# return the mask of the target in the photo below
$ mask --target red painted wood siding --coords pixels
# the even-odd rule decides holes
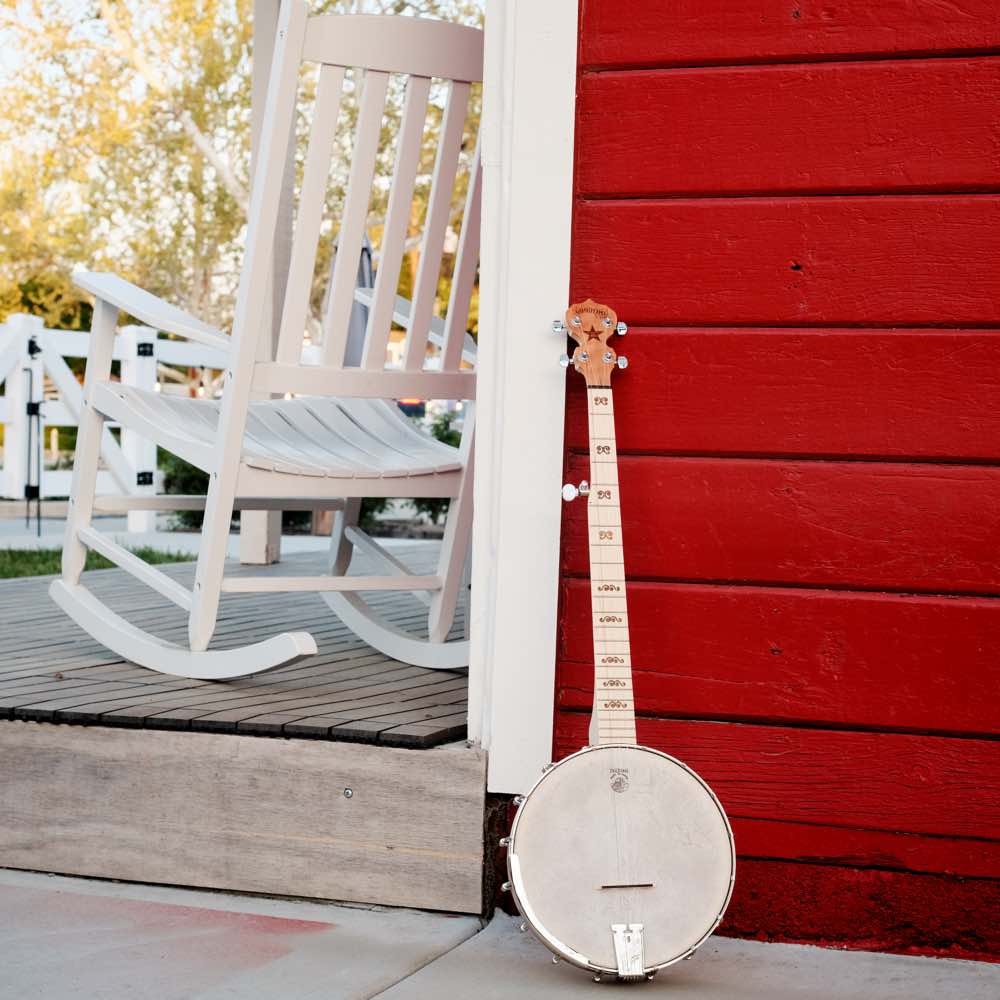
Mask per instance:
[[[741,861],[734,900],[724,927],[740,935],[1000,958],[995,916],[1000,894],[1000,312],[1000,27],[993,0],[940,4],[742,0],[582,0],[571,293],[606,300],[632,328],[621,348],[633,363],[615,382],[639,739],[690,762],[715,787],[731,815]],[[561,757],[584,743],[592,690],[585,509],[580,503],[565,508],[554,750]],[[567,406],[567,480],[587,476],[583,381],[571,376]]]

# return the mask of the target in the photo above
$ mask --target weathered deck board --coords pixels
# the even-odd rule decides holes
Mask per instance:
[[[399,663],[365,645],[343,625],[316,594],[224,595],[214,646],[221,648],[257,641],[281,630],[302,629],[312,632],[320,649],[318,655],[262,675],[229,681],[201,681],[168,677],[128,664],[80,631],[48,598],[50,576],[0,581],[0,718],[138,728],[185,730],[370,742],[415,748],[434,746],[466,735],[466,672],[434,671]],[[87,573],[87,586],[135,624],[173,641],[185,641],[186,615],[118,569]],[[418,630],[427,612],[411,595],[379,594],[372,600],[394,623]],[[266,572],[291,575],[322,573],[323,554],[293,555]],[[420,573],[433,567],[437,546],[419,543],[399,552]],[[188,585],[194,572],[194,563],[161,567],[170,575]],[[261,567],[231,568],[229,573],[261,573]],[[356,572],[370,571],[359,558]]]

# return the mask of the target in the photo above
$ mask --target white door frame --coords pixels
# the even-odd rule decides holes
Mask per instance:
[[[569,282],[578,0],[487,0],[483,126],[484,207],[481,254],[473,563],[469,705],[469,737],[489,750],[488,790],[503,793],[525,792],[551,758],[554,700],[564,410],[566,373],[556,360],[565,343],[552,333],[551,324],[566,311]]]

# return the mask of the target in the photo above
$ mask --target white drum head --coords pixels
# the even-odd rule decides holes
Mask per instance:
[[[612,924],[643,924],[644,971],[650,972],[686,957],[716,929],[728,904],[734,879],[735,857],[731,831],[721,804],[705,783],[685,765],[658,751],[636,746],[595,746],[576,753],[546,773],[530,792],[515,818],[507,860],[516,902],[530,925],[551,949],[574,963],[598,971],[617,973]]]

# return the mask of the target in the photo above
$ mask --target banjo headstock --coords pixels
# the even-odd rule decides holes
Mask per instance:
[[[608,342],[613,334],[624,335],[627,330],[626,324],[618,322],[616,312],[607,306],[586,298],[584,302],[571,304],[565,314],[565,322],[555,324],[556,332],[566,332],[576,343],[572,356],[564,356],[564,363],[584,375],[589,387],[609,387],[611,375],[615,368],[626,368],[628,363],[626,357],[618,355]]]

